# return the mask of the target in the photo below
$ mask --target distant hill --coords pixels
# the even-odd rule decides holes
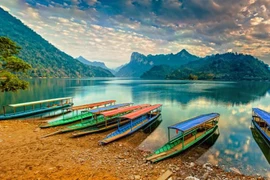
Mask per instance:
[[[135,77],[139,77],[145,72],[152,68],[153,66],[158,65],[165,65],[173,67],[179,67],[184,64],[186,64],[190,62],[195,61],[199,59],[197,56],[192,55],[184,49],[183,50],[176,54],[171,54],[163,55],[165,54],[155,55],[150,55],[146,56],[137,52],[133,52],[131,56],[130,62],[122,67],[116,74],[116,76]]]
[[[172,73],[175,69],[167,65],[156,65],[158,66],[154,66],[149,70],[143,73],[144,74],[140,77],[142,78],[147,79],[165,79],[168,74]]]
[[[35,77],[113,77],[112,73],[105,69],[99,67],[91,66],[86,65],[73,58],[65,53],[61,51],[44,39],[42,37],[25,25],[19,20],[12,16],[7,12],[0,8],[0,36],[4,36],[9,38],[23,48],[18,56],[27,62],[32,65],[33,68],[30,73],[30,76]]]
[[[270,80],[270,72],[268,69],[268,65],[250,55],[239,54],[235,53],[226,53],[224,54],[218,54],[210,56],[203,58],[198,61],[187,64],[182,66],[166,76],[167,79],[203,79],[207,80],[211,79],[220,80],[230,80],[234,81],[241,80]]]
[[[123,65],[117,67],[113,69],[115,72],[118,72],[121,68],[125,66],[127,64],[123,64]],[[269,69],[270,69],[270,68],[269,67]]]

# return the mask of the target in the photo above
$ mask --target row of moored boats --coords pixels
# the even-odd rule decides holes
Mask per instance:
[[[113,128],[117,129],[98,142],[100,145],[104,145],[129,135],[141,129],[154,123],[161,114],[161,104],[141,104],[135,105],[132,103],[126,103],[116,104],[116,100],[111,100],[76,106],[73,106],[73,102],[71,97],[67,97],[63,98],[51,99],[24,103],[14,104],[10,104],[8,107],[13,109],[12,113],[6,113],[6,107],[3,107],[4,114],[0,116],[0,120],[12,119],[16,118],[27,117],[38,114],[44,113],[61,109],[63,115],[60,119],[49,121],[40,125],[40,128],[48,128],[58,126],[65,126],[52,133],[42,136],[46,137],[67,132],[73,132],[71,137],[78,137],[86,135],[106,131]],[[220,115],[217,113],[211,113],[209,114],[204,114],[175,124],[168,127],[168,142],[164,145],[156,150],[146,158],[149,161],[156,162],[175,155],[187,149],[197,143],[202,141],[212,135],[218,127],[218,123]],[[257,108],[253,108],[253,117],[252,121],[254,125],[259,131],[266,141],[270,142],[270,114],[267,112]],[[66,112],[69,116],[65,117]]]

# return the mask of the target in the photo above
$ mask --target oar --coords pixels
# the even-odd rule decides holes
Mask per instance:
[[[53,135],[62,133],[62,131],[57,131],[43,136],[40,138],[43,138],[48,137]]]

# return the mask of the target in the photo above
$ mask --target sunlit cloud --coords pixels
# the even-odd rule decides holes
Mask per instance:
[[[98,60],[103,61],[110,66],[117,66],[125,63],[129,61],[131,53],[135,51],[145,54],[176,53],[184,48],[196,55],[201,57],[216,53],[235,52],[251,54],[261,59],[270,64],[270,17],[269,12],[270,2],[267,0],[241,0],[236,2],[231,0],[227,1],[200,1],[194,0],[186,1],[170,0],[169,2],[148,0],[144,1],[131,0],[125,1],[87,0],[58,1],[54,0],[50,1],[32,0],[1,0],[0,6],[22,21],[47,40],[61,50],[75,57],[81,55],[90,60]]]

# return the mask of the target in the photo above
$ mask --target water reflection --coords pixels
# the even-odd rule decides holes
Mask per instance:
[[[270,164],[270,145],[267,143],[265,141],[261,135],[260,134],[260,133],[256,128],[252,127],[250,129],[252,133],[252,135],[257,144],[263,153],[269,164]]]
[[[162,115],[163,122],[150,134],[141,145],[144,149],[152,151],[167,142],[167,127],[172,124],[203,114],[214,112],[221,114],[219,123],[220,131],[220,135],[213,146],[198,159],[205,162],[209,161],[215,164],[223,165],[228,171],[230,167],[236,167],[240,169],[242,173],[249,174],[259,174],[267,176],[267,172],[270,171],[270,167],[268,161],[254,139],[250,130],[251,116],[251,111],[252,107],[257,107],[270,112],[270,82],[227,82],[205,81],[149,80],[119,78],[95,78],[93,79],[32,79],[29,90],[16,93],[0,93],[0,105],[45,99],[70,96],[74,97],[74,104],[77,105],[113,99],[117,100],[117,103],[132,102],[136,104],[147,103],[155,104],[159,103],[163,104]]]

